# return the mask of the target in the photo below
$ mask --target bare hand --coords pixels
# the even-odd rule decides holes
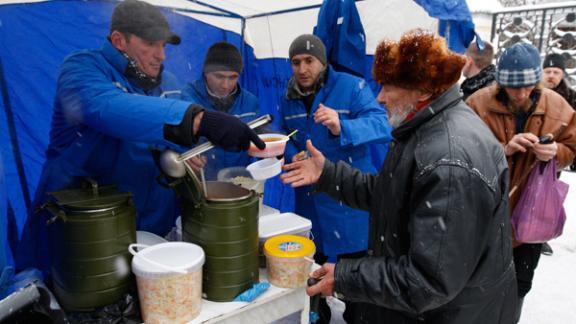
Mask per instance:
[[[306,159],[297,161],[283,166],[283,170],[286,172],[280,176],[281,180],[286,184],[291,184],[292,187],[299,187],[316,183],[321,175],[324,166],[325,158],[320,151],[317,150],[312,144],[311,140],[307,140],[307,149],[310,154],[310,157]]]
[[[314,120],[316,123],[320,123],[325,126],[330,130],[331,134],[335,136],[339,136],[341,132],[340,122],[338,112],[335,110],[320,104],[319,107],[314,114]]]
[[[311,275],[311,277],[316,278],[322,278],[318,283],[312,286],[307,287],[306,291],[309,296],[313,296],[320,293],[325,296],[333,296],[335,280],[334,277],[335,264],[331,263],[324,263],[322,267],[314,271]]]
[[[539,140],[537,136],[531,133],[518,133],[507,143],[504,149],[506,156],[514,155],[517,152],[526,152],[528,148],[533,148],[534,146]]]
[[[533,151],[536,156],[538,160],[546,162],[550,160],[556,156],[558,148],[557,142],[553,142],[549,144],[534,144]]]

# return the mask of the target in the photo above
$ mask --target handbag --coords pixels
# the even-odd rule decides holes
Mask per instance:
[[[516,240],[525,243],[541,243],[546,242],[561,235],[563,230],[564,224],[566,219],[566,215],[563,204],[568,192],[569,185],[561,180],[557,179],[556,166],[556,160],[555,158],[547,162],[538,161],[531,170],[518,202],[512,213],[511,222],[516,235]]]

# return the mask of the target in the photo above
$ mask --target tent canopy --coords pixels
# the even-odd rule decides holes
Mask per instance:
[[[44,152],[48,144],[52,107],[59,67],[66,56],[75,51],[87,48],[99,48],[108,34],[111,14],[118,1],[108,0],[37,0],[23,1],[10,0],[0,2],[0,88],[0,151],[4,166],[6,194],[0,200],[7,201],[7,215],[0,215],[0,227],[7,228],[10,244],[14,246],[20,237],[23,225],[33,207],[31,203],[45,158]],[[291,72],[287,59],[289,43],[300,34],[313,32],[322,0],[146,0],[161,7],[174,31],[182,37],[182,45],[167,47],[166,69],[172,72],[183,82],[189,82],[199,78],[204,57],[209,45],[219,41],[227,41],[239,47],[245,60],[245,68],[240,81],[242,86],[258,96],[263,112],[277,115],[278,100],[283,94]],[[366,78],[370,78],[371,55],[382,38],[397,39],[405,31],[418,27],[433,30],[437,29],[438,21],[430,16],[417,2],[402,0],[365,0],[355,2],[366,34]],[[438,1],[426,5],[444,6]],[[464,13],[456,12],[454,18]]]

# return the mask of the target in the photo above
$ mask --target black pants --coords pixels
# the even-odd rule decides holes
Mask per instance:
[[[513,254],[516,271],[516,274],[518,286],[518,294],[519,298],[523,298],[531,289],[535,270],[539,262],[542,244],[523,244],[513,249]]]
[[[325,298],[321,298],[318,307],[318,312],[319,318],[316,323],[321,324],[329,324],[331,317],[331,310],[327,303]],[[344,301],[346,307],[343,316],[344,320],[348,323],[352,323],[355,316],[355,311],[357,307],[357,304],[349,301]],[[366,251],[338,255],[337,260],[346,259],[357,259],[366,256]],[[321,265],[327,262],[328,257],[321,252],[317,252],[314,257],[315,262]]]

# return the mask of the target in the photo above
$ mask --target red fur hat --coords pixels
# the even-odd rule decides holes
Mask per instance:
[[[436,96],[446,91],[460,79],[462,69],[466,61],[464,57],[449,50],[444,39],[429,32],[419,29],[405,33],[398,42],[384,41],[379,44],[375,53],[373,69],[373,77],[379,84],[391,85],[406,89],[418,89]]]

